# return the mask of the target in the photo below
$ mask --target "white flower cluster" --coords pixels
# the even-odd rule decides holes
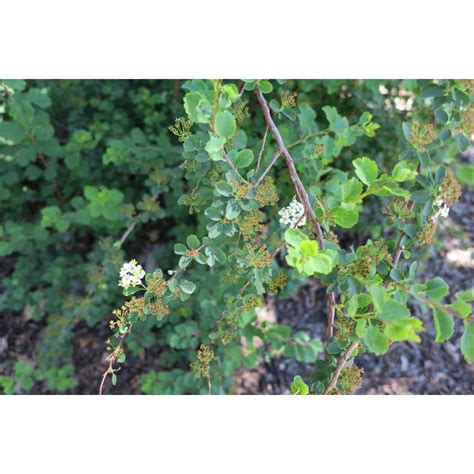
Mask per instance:
[[[118,284],[122,287],[127,288],[131,286],[137,286],[142,284],[142,279],[145,275],[145,271],[143,269],[141,265],[140,266],[134,258],[130,262],[124,263],[120,270],[120,279]]]
[[[440,216],[444,218],[448,217],[450,208],[445,204],[443,200],[439,199],[437,199],[434,203],[437,208],[438,208],[434,216],[433,216],[435,220]]]
[[[295,199],[286,207],[282,208],[279,212],[280,217],[281,216],[279,220],[282,225],[286,225],[290,227],[295,227],[296,223],[298,228],[306,224],[306,216],[304,216],[304,206],[299,202]]]

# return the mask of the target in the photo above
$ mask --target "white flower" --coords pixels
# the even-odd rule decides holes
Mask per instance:
[[[142,284],[142,279],[145,275],[145,271],[143,269],[141,265],[140,266],[134,258],[129,262],[123,264],[120,270],[120,275],[121,279],[119,280],[118,285],[122,287],[127,288],[131,286],[137,286]]]
[[[306,224],[306,216],[304,216],[304,206],[299,202],[295,199],[286,207],[282,208],[279,212],[280,218],[280,223],[287,226],[292,227],[300,227]]]
[[[450,208],[440,199],[438,199],[434,202],[434,206],[438,208],[435,213],[433,217],[435,220],[440,216],[444,218],[448,217]]]

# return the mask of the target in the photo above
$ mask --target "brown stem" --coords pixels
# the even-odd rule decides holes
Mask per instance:
[[[295,187],[297,193],[305,209],[306,214],[312,222],[319,246],[322,250],[324,248],[323,233],[319,222],[311,206],[307,192],[298,174],[294,164],[293,159],[285,146],[279,131],[272,118],[268,104],[263,94],[257,85],[256,93],[263,112],[266,124],[270,129],[278,147],[278,149],[285,159],[290,175],[290,177]],[[327,332],[329,338],[333,337],[333,330],[336,302],[334,293],[328,294],[328,309]]]
[[[277,160],[281,155],[281,151],[278,151],[274,156],[266,168],[259,177],[254,185],[254,188],[257,188],[264,178],[268,173],[271,169]]]
[[[131,224],[125,231],[122,236],[119,242],[121,247],[125,241],[134,229],[137,223],[137,220],[134,220]]]
[[[324,392],[324,394],[327,394],[336,387],[337,382],[343,369],[347,363],[355,349],[358,347],[359,343],[354,341],[345,352],[339,361],[336,369],[329,383]]]
[[[106,379],[109,374],[113,373],[113,365],[115,361],[119,355],[120,350],[123,344],[125,337],[131,332],[132,326],[131,324],[126,332],[120,336],[119,343],[111,354],[108,358],[109,362],[109,365],[102,377],[101,383],[99,389],[99,395],[103,395],[103,390]]]
[[[267,123],[277,144],[278,149],[285,159],[290,175],[290,177],[295,187],[297,193],[305,209],[306,214],[312,222],[320,248],[324,248],[323,239],[323,234],[318,220],[311,206],[308,195],[295,167],[292,157],[285,146],[279,131],[274,122],[267,102],[259,87],[257,85],[256,93],[264,115],[266,123]]]
[[[262,145],[259,154],[255,170],[255,174],[256,174],[260,167],[262,157],[266,142],[269,127],[267,126],[265,130],[264,136],[262,141]]]

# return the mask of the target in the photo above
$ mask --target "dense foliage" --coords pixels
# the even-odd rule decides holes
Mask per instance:
[[[291,357],[315,366],[311,381],[295,375],[291,393],[352,393],[361,382],[355,357],[363,350],[381,355],[399,341],[418,341],[424,322],[412,315],[410,301],[415,300],[432,313],[438,343],[450,339],[456,317],[465,321],[461,350],[467,360],[474,363],[474,325],[471,315],[472,290],[451,294],[442,278],[419,282],[413,253],[433,243],[437,224],[460,197],[460,184],[472,183],[472,168],[456,160],[460,152],[467,150],[473,129],[472,82],[455,80],[363,80],[211,81],[3,81],[0,85],[0,255],[13,269],[3,281],[0,308],[7,315],[22,311],[26,318],[46,322],[32,362],[19,361],[0,381],[5,393],[28,392],[36,381],[43,379],[51,391],[70,391],[75,384],[72,354],[74,331],[79,323],[98,328],[110,320],[109,358],[102,382],[115,381],[128,353],[140,355],[150,347],[160,347],[159,372],[144,367],[140,383],[143,393],[229,393],[239,366],[255,367],[261,359]],[[310,278],[316,278],[328,289],[327,342],[258,318],[256,308],[263,307],[266,294],[289,295]],[[102,366],[98,360],[98,384]]]

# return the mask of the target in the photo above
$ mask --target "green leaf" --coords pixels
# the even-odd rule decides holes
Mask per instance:
[[[331,106],[326,106],[322,108],[323,112],[324,112],[332,130],[337,131],[347,128],[349,124],[347,119],[339,114],[336,108]]]
[[[174,253],[178,255],[184,255],[186,254],[188,249],[185,245],[180,243],[176,243],[174,246]]]
[[[396,182],[402,182],[411,180],[415,179],[416,175],[417,175],[416,164],[407,162],[402,160],[396,164],[392,172],[392,176]]]
[[[378,173],[378,166],[376,162],[367,157],[361,157],[363,158],[358,158],[352,161],[356,174],[361,181],[368,186],[377,179]]]
[[[225,217],[230,220],[235,219],[240,213],[241,208],[237,201],[233,199],[232,199],[227,202],[225,213]]]
[[[315,241],[309,239],[302,241],[299,247],[299,252],[305,256],[316,256],[318,252],[318,243]]]
[[[192,122],[199,123],[208,123],[213,111],[209,112],[210,104],[201,93],[197,92],[190,92],[185,95],[184,100],[184,106],[185,110],[189,117]],[[209,105],[209,108],[206,103],[206,101]]]
[[[127,288],[124,288],[123,293],[124,296],[130,296],[144,289],[144,288],[136,286],[131,286]]]
[[[469,147],[470,146],[470,142],[466,135],[462,133],[458,133],[455,137],[455,140],[459,151],[462,152],[466,151]]]
[[[294,247],[299,247],[300,244],[304,241],[308,239],[308,237],[301,230],[297,229],[291,229],[291,228],[286,230],[284,235],[285,241],[289,244]]]
[[[471,313],[471,304],[465,301],[458,297],[457,296],[456,300],[448,307],[453,309],[459,313],[460,317],[463,318],[468,318]]]
[[[193,234],[192,234],[187,237],[187,245],[190,249],[194,249],[200,246],[200,242],[197,236]]]
[[[361,201],[360,196],[362,192],[362,185],[360,181],[356,178],[352,178],[346,182],[342,186],[342,198],[343,202],[348,203],[360,203]]]
[[[232,196],[233,192],[233,189],[231,185],[223,181],[220,181],[216,183],[215,188],[217,194],[221,196],[228,197]]]
[[[25,80],[17,79],[11,79],[9,80],[5,79],[1,81],[3,82],[3,84],[10,89],[18,91],[20,91],[24,90],[26,86],[26,82]]]
[[[334,262],[332,258],[326,254],[321,252],[317,255],[311,259],[313,268],[316,273],[327,274],[331,273],[334,266]]]
[[[195,110],[196,112],[197,118],[197,122],[202,123],[208,123],[210,120],[212,116],[212,106],[210,102],[206,99],[201,99],[198,103]]]
[[[423,88],[421,92],[421,97],[424,98],[431,98],[440,97],[444,95],[444,91],[439,85],[433,84]]]
[[[224,146],[226,140],[222,137],[218,137],[213,134],[209,133],[210,138],[208,142],[206,143],[205,150],[213,161],[224,161],[224,158],[222,150]]]
[[[405,139],[410,142],[411,142],[412,138],[411,130],[411,126],[409,123],[405,122],[404,121],[402,125],[402,129]]]
[[[410,312],[406,305],[395,300],[391,299],[385,302],[380,313],[380,318],[387,321],[396,320],[409,317],[410,316]]]
[[[474,364],[474,322],[464,322],[464,331],[460,343],[461,351],[467,361]]]
[[[215,121],[215,127],[217,132],[219,136],[224,138],[228,140],[234,136],[236,132],[236,122],[234,117],[231,112],[227,111],[222,111],[217,114]]]
[[[267,80],[263,80],[259,81],[259,86],[263,94],[267,94],[271,92],[272,92],[273,88],[272,84]]]
[[[377,355],[381,355],[387,352],[388,348],[388,340],[386,336],[375,326],[369,325],[365,332],[364,341],[369,351]]]
[[[179,286],[182,291],[187,294],[192,294],[195,290],[196,289],[196,285],[192,282],[188,280],[182,280],[179,282]]]
[[[24,127],[20,123],[13,121],[7,122],[0,122],[0,144],[4,143],[7,145],[16,145],[22,142],[26,137],[26,131]]]
[[[303,134],[307,134],[314,130],[315,126],[316,113],[312,107],[309,104],[303,103],[298,105],[299,111],[298,118],[300,127]]]
[[[444,342],[448,340],[452,335],[454,331],[454,322],[453,318],[449,314],[442,310],[434,307],[433,312],[434,324],[436,332],[435,342]]]
[[[423,330],[423,324],[421,320],[417,318],[409,317],[390,322],[386,324],[384,331],[386,337],[393,341],[411,341],[419,343],[421,341],[420,336],[416,333]]]
[[[368,289],[369,292],[373,300],[375,308],[376,308],[377,312],[381,312],[385,302],[386,298],[386,293],[385,289],[381,286],[377,285],[371,285]]]
[[[354,211],[343,209],[345,208],[339,208],[331,212],[332,218],[336,224],[343,228],[348,229],[352,227],[357,224],[358,220],[358,213]]]
[[[363,319],[358,319],[356,323],[355,332],[358,337],[362,338],[365,336],[367,327],[367,320]]]
[[[293,380],[290,387],[291,393],[294,395],[308,395],[309,391],[309,387],[308,386],[303,380],[301,376],[297,375],[296,375]]]
[[[425,293],[427,297],[431,299],[438,300],[445,296],[449,293],[449,288],[445,281],[440,277],[436,277],[430,280],[425,283],[426,287]]]
[[[245,168],[247,167],[253,162],[254,158],[254,154],[252,150],[248,149],[245,149],[238,152],[234,162],[235,166],[240,169],[241,168]]]

